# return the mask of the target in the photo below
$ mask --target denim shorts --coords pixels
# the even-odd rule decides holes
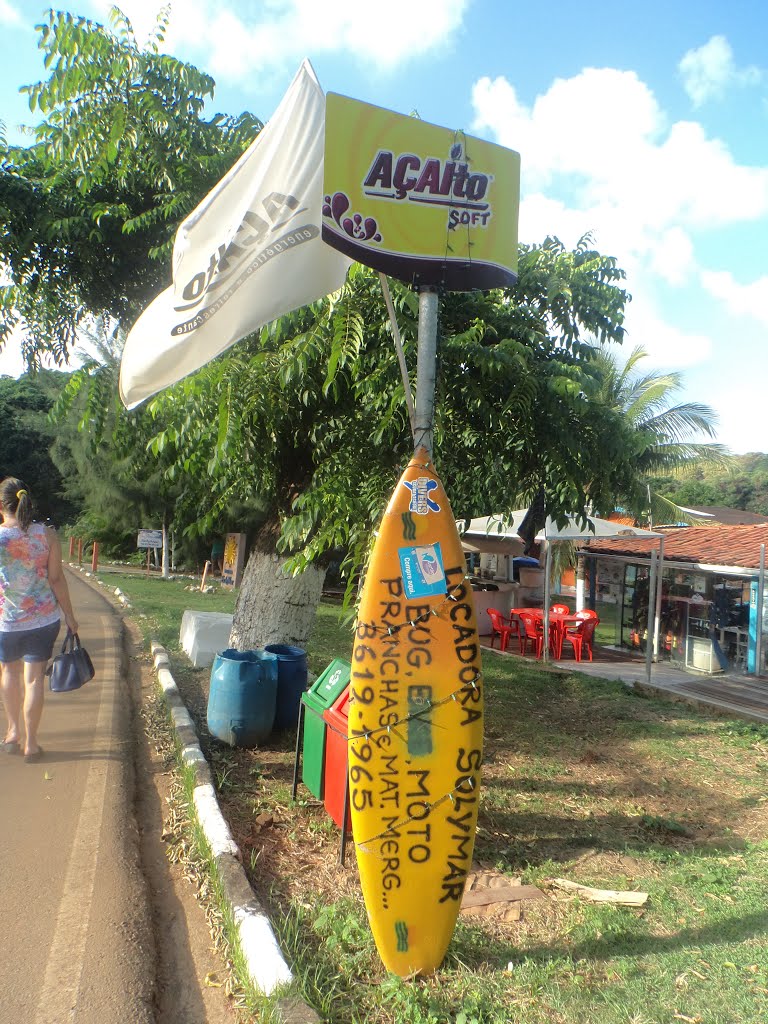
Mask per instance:
[[[55,642],[62,622],[58,621],[46,626],[22,631],[0,631],[0,662],[5,663],[18,661],[22,659],[26,662],[47,662],[51,658]]]

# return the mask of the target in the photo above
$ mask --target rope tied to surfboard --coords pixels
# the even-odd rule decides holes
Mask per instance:
[[[383,831],[360,842],[356,842],[355,846],[364,852],[381,857],[384,856],[375,850],[368,849],[368,845],[383,839],[395,837],[399,834],[399,830],[408,825],[417,822],[423,822],[425,818],[432,810],[449,801],[454,805],[456,796],[473,792],[479,784],[472,775],[466,775],[452,790],[432,802],[424,801],[419,804],[425,808],[426,814],[412,815],[390,824]],[[463,788],[466,784],[467,788]]]
[[[450,694],[438,701],[428,699],[424,701],[425,707],[406,715],[387,725],[365,730],[355,731],[350,735],[335,726],[324,718],[323,712],[308,704],[304,704],[304,712],[312,714],[317,718],[324,721],[325,726],[328,730],[350,742],[357,740],[367,740],[371,737],[385,731],[389,733],[393,730],[399,739],[405,739],[396,731],[399,727],[413,720],[423,720],[425,715],[437,708],[452,701],[457,701],[461,694],[479,690],[478,683],[483,677],[482,671],[478,671],[474,679],[458,688]],[[354,697],[350,696],[349,704],[354,704]]]
[[[440,700],[434,701],[427,698],[424,702],[425,706],[417,711],[408,714],[387,725],[363,730],[353,730],[351,735],[347,735],[347,741],[362,740],[367,740],[371,737],[385,731],[395,730],[402,725],[415,720],[423,720],[428,713],[452,701],[457,701],[461,694],[479,690],[477,683],[482,677],[482,672],[478,671],[474,679],[458,688],[450,694]],[[354,697],[350,696],[349,704],[354,703]]]
[[[384,635],[395,636],[404,628],[415,628],[422,623],[428,621],[431,616],[440,617],[441,610],[450,602],[455,602],[459,600],[457,593],[470,578],[469,575],[465,575],[447,589],[446,596],[442,603],[411,620],[407,620],[397,625],[383,627],[372,623],[358,622],[358,626],[362,626],[367,630]]]

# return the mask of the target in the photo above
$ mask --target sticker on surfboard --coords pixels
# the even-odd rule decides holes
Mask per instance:
[[[439,543],[402,548],[398,551],[405,594],[409,598],[445,594],[446,584],[441,552]]]
[[[403,480],[402,484],[411,494],[409,506],[409,511],[421,515],[426,515],[432,512],[440,512],[440,506],[432,495],[439,485],[437,480],[424,476],[410,481]]]

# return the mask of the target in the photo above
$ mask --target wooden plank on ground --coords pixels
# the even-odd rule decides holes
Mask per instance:
[[[461,905],[462,911],[466,908],[491,905],[495,903],[514,902],[523,900],[544,898],[545,894],[534,885],[514,885],[512,886],[500,887],[468,892],[464,894]]]

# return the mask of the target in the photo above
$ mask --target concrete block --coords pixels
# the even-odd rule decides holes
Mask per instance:
[[[195,667],[207,667],[212,665],[215,655],[228,647],[233,618],[232,614],[184,610],[180,632],[180,645]]]

